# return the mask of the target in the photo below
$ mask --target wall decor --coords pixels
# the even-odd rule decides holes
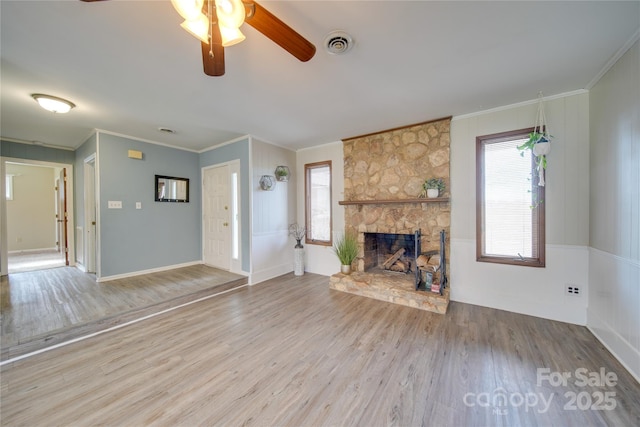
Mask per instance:
[[[261,189],[265,191],[273,191],[275,188],[276,181],[274,176],[267,175],[263,175],[260,179],[259,182]]]
[[[286,166],[277,166],[275,170],[275,176],[277,180],[278,181],[282,182],[286,182],[289,180],[290,172],[289,168]]]
[[[182,178],[159,175],[155,175],[155,195],[154,200],[157,202],[176,202],[189,203],[189,178]]]

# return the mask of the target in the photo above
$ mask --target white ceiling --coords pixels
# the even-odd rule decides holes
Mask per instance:
[[[199,42],[179,27],[181,20],[169,1],[116,0],[92,3],[76,1],[0,1],[1,78],[0,127],[2,138],[76,148],[97,128],[142,139],[198,151],[247,134],[293,150],[451,115],[460,115],[534,99],[540,90],[547,96],[587,88],[626,44],[636,36],[640,25],[640,1],[470,1],[258,1],[318,47],[315,58],[304,64],[246,24],[242,28],[248,39],[226,50],[226,75],[220,78],[203,75]],[[57,115],[41,110],[29,95],[33,93],[45,93],[69,99],[78,106],[67,115]],[[323,49],[324,36],[334,29],[346,30],[356,41],[354,48],[343,56],[330,55]],[[160,133],[158,127],[174,128],[175,134]]]

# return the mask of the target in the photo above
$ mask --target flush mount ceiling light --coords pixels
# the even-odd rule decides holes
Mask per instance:
[[[45,109],[54,113],[68,113],[71,109],[75,107],[75,104],[65,99],[49,95],[41,94],[32,94],[31,96],[36,100],[41,107]]]

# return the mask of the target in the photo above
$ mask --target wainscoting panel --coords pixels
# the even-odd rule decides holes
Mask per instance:
[[[588,298],[588,251],[586,247],[566,245],[546,245],[546,268],[538,268],[477,262],[475,240],[451,239],[451,265],[450,276],[451,300],[524,314],[586,326],[586,310]],[[578,295],[570,295],[565,292],[568,285],[579,288]]]
[[[295,241],[293,238],[288,236],[288,230],[279,230],[281,231],[267,232],[252,235],[252,269],[250,279],[250,285],[256,284],[293,271],[293,260]]]
[[[635,261],[619,257],[593,248],[589,248],[589,295],[587,317],[587,326],[593,333],[640,382],[640,312],[638,308],[640,301],[640,264]]]

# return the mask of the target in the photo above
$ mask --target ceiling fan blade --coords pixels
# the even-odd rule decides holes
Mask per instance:
[[[310,42],[266,9],[254,1],[249,1],[244,3],[247,10],[247,15],[245,22],[260,32],[287,51],[302,62],[307,62],[315,55],[316,47]]]
[[[201,42],[202,56],[203,60],[204,74],[211,76],[221,76],[225,74],[225,63],[224,48],[222,44],[219,28],[217,25],[213,25],[211,37],[211,47],[208,43]]]

